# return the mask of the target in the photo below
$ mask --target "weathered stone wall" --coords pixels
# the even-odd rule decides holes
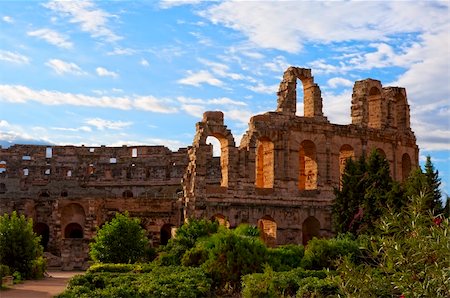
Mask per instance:
[[[88,260],[88,245],[98,227],[117,213],[128,210],[131,215],[139,217],[154,245],[167,242],[176,227],[189,217],[214,218],[226,226],[234,227],[241,223],[256,224],[263,232],[262,238],[270,245],[290,243],[305,243],[314,236],[325,237],[332,235],[331,210],[334,188],[338,186],[347,157],[357,158],[376,150],[385,155],[390,164],[392,177],[400,181],[405,179],[411,170],[418,165],[418,150],[415,137],[410,127],[410,117],[405,88],[383,86],[379,80],[368,79],[356,82],[353,89],[351,112],[352,125],[331,124],[323,114],[321,92],[309,69],[290,67],[285,72],[279,88],[276,111],[254,116],[249,120],[249,127],[238,147],[231,132],[224,124],[223,112],[205,112],[202,121],[197,124],[192,147],[173,152],[163,146],[111,147],[40,146],[16,145],[6,149],[0,149],[0,213],[17,211],[33,218],[36,232],[44,236],[47,251],[57,256],[52,262],[61,264],[64,269],[86,268]],[[299,79],[303,87],[304,117],[297,116],[297,83]],[[213,157],[213,147],[205,142],[208,137],[218,138],[221,148],[221,157]]]
[[[320,88],[314,82],[310,69],[291,67],[285,71],[278,93],[278,106],[276,111],[254,116],[250,119],[249,126],[238,148],[234,144],[234,137],[224,124],[223,114],[219,112],[206,112],[201,122],[197,123],[197,129],[193,144],[188,152],[190,161],[183,181],[186,217],[220,218],[232,227],[244,222],[264,227],[268,234],[263,236],[270,244],[305,243],[314,236],[327,236],[332,234],[331,219],[331,208],[334,188],[339,186],[341,176],[347,157],[358,158],[375,150],[382,152],[389,161],[393,178],[403,180],[418,163],[418,150],[415,137],[409,126],[409,109],[404,88],[392,87],[383,88],[380,81],[369,79],[355,83],[352,99],[352,125],[338,125],[330,123],[323,114]],[[212,151],[204,141],[210,136],[214,136],[221,142],[222,183],[209,176]],[[296,116],[296,89],[297,79],[302,82],[304,91],[304,117]]]
[[[163,146],[114,147],[103,147],[45,146],[17,145],[0,150],[0,160],[5,165],[0,174],[0,185],[4,186],[0,194],[0,214],[15,210],[32,218],[35,226],[35,231],[44,237],[45,250],[60,258],[63,269],[86,268],[88,264],[88,243],[95,234],[96,228],[112,218],[116,212],[129,211],[130,215],[141,218],[141,224],[146,229],[153,244],[158,245],[161,241],[167,241],[165,233],[168,227],[181,225],[182,215],[180,202],[181,180],[187,165],[187,149],[181,149],[176,153]]]

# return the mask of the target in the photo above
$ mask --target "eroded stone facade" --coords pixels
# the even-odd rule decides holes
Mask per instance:
[[[186,217],[198,217],[217,218],[233,227],[243,222],[258,225],[264,232],[263,236],[269,244],[305,243],[314,236],[326,237],[332,234],[331,219],[331,208],[334,188],[338,187],[347,158],[358,158],[375,149],[385,155],[390,164],[392,177],[400,181],[406,178],[412,168],[418,166],[418,150],[415,137],[410,127],[408,106],[405,88],[383,87],[378,80],[368,79],[356,82],[353,89],[351,113],[352,125],[331,124],[323,114],[321,92],[309,69],[290,67],[285,72],[278,91],[278,105],[276,111],[254,116],[250,119],[249,128],[242,139],[240,145],[236,146],[233,135],[225,126],[222,112],[205,112],[201,122],[197,123],[195,139],[189,151],[189,164],[183,181]],[[206,144],[206,139],[211,136],[218,138],[221,148],[221,157],[213,157],[211,146]],[[303,116],[297,116],[297,80],[303,85]],[[221,171],[214,171],[219,175],[211,175],[210,165],[220,159]]]
[[[0,178],[0,210],[2,214],[15,210],[32,218],[34,222],[35,231],[42,236],[45,250],[54,255],[51,259],[51,265],[60,266],[64,269],[84,268],[88,267],[88,245],[98,226],[111,219],[117,211],[122,212],[127,210],[131,216],[141,217],[141,222],[153,244],[165,243],[171,235],[171,227],[179,226],[182,214],[179,202],[182,189],[180,183],[188,161],[185,148],[173,153],[164,146],[110,147],[39,146],[23,145],[16,145],[6,149],[0,149],[0,160],[4,165]]]
[[[230,130],[225,126],[223,113],[218,111],[205,112],[202,121],[197,124],[195,137],[191,147],[174,152],[162,146],[114,147],[39,146],[19,145],[0,150],[0,213],[16,210],[34,219],[36,232],[42,236],[52,264],[61,265],[63,269],[86,268],[88,264],[88,245],[97,227],[113,217],[115,212],[128,210],[131,215],[140,217],[154,245],[166,242],[171,235],[173,227],[179,226],[186,218],[195,217],[216,218],[221,224],[232,228],[243,222],[259,226],[263,232],[262,238],[270,245],[290,243],[305,243],[314,236],[325,237],[332,235],[331,220],[331,208],[334,187],[339,187],[340,179],[347,158],[357,158],[375,149],[384,154],[390,163],[392,176],[397,180],[402,181],[418,163],[418,148],[409,121],[409,108],[404,88],[382,86],[380,81],[369,79],[356,82],[353,89],[351,113],[352,125],[331,124],[323,114],[321,92],[309,69],[290,67],[286,71],[280,84],[276,111],[254,116],[249,120],[249,127],[238,147]],[[297,81],[303,85],[303,116],[297,116]],[[221,148],[221,157],[213,157],[213,146],[206,143],[208,137],[218,138]]]

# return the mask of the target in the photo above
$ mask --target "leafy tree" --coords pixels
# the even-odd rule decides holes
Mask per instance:
[[[18,215],[15,210],[11,215],[5,214],[0,217],[0,263],[9,267],[11,272],[19,272],[22,277],[29,278],[40,277],[39,274],[42,274],[45,267],[42,257],[43,248],[40,244],[40,237],[33,232],[33,226],[32,219],[28,219],[23,215]],[[39,265],[41,268],[35,268]]]
[[[150,248],[149,241],[144,230],[140,225],[140,220],[137,218],[131,218],[127,212],[123,214],[116,213],[115,217],[109,222],[105,223],[105,225],[97,231],[97,235],[93,239],[93,241],[90,245],[90,255],[93,260],[97,262],[112,263],[133,263],[144,260]]]
[[[441,184],[441,180],[439,177],[439,173],[437,169],[436,171],[433,164],[431,161],[431,157],[428,155],[426,159],[426,162],[424,167],[425,171],[424,173],[426,177],[428,187],[429,187],[428,191],[430,194],[430,200],[427,204],[430,210],[433,210],[433,214],[439,214],[442,210],[441,196],[441,192],[439,188]]]
[[[396,210],[400,210],[404,204],[403,196],[403,192],[399,184],[394,181],[390,175],[389,164],[387,160],[375,150],[370,155],[368,159],[360,158],[356,163],[349,159],[346,164],[342,180],[342,185],[341,189],[335,189],[335,200],[333,206],[333,221],[336,232],[343,233],[349,232],[355,234],[368,233],[372,233],[376,222],[383,214],[389,208]]]
[[[424,196],[414,196],[401,213],[392,212],[382,218],[377,227],[377,233],[371,236],[364,235],[359,237],[364,257],[364,264],[356,264],[350,260],[346,260],[337,268],[342,280],[340,287],[345,297],[399,297],[403,295],[407,297],[447,297],[450,292],[450,277],[448,269],[450,257],[450,232],[449,219],[444,219],[440,217],[434,217],[425,207],[428,199]]]

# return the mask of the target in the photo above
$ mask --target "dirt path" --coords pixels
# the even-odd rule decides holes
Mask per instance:
[[[0,298],[45,298],[52,297],[63,292],[66,287],[68,280],[73,276],[77,274],[81,274],[84,272],[76,271],[49,271],[50,278],[49,276],[41,280],[28,280],[20,284],[14,285],[10,289],[6,290],[0,292]]]

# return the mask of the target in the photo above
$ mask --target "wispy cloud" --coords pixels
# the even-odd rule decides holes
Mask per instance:
[[[212,105],[229,105],[244,106],[248,105],[245,102],[233,100],[229,98],[225,97],[216,98],[210,99],[202,99],[194,98],[182,97],[178,97],[177,100],[182,103],[185,104],[191,104]]]
[[[132,122],[117,121],[107,120],[100,118],[93,118],[89,119],[86,119],[85,123],[91,126],[95,127],[99,130],[111,129],[114,130],[119,130],[132,125]]]
[[[181,84],[190,85],[198,87],[202,84],[208,84],[214,86],[220,87],[224,85],[222,81],[213,76],[209,71],[203,70],[196,72],[191,71],[189,70],[186,77],[177,81],[177,82]]]
[[[82,127],[74,128],[56,127],[51,127],[52,131],[53,130],[68,132],[90,132],[92,131],[91,127],[87,126],[80,126]]]
[[[129,48],[119,48],[117,47],[113,49],[114,50],[109,52],[106,54],[111,56],[115,55],[125,55],[127,56],[135,54],[137,51],[133,49]]]
[[[96,70],[97,75],[101,76],[102,77],[110,77],[117,78],[118,76],[118,74],[112,71],[110,71],[105,68],[101,67],[97,67]]]
[[[21,54],[3,50],[0,50],[0,60],[6,61],[19,64],[27,64],[31,61],[30,60],[28,57]]]
[[[78,65],[72,62],[67,62],[57,59],[52,59],[46,62],[46,66],[47,66],[53,69],[56,73],[60,75],[67,74],[79,75],[83,75],[88,74],[82,70]]]
[[[13,22],[14,24],[14,19],[10,16],[3,16],[2,19],[4,22],[12,24]]]
[[[147,60],[143,58],[143,59],[140,60],[140,65],[145,66],[143,67],[148,67],[150,65],[148,61]]]
[[[26,33],[28,34],[26,35],[36,37],[40,39],[44,40],[51,44],[61,48],[65,48],[68,49],[73,47],[73,43],[69,41],[68,42],[68,38],[53,30],[47,28],[43,28],[34,31],[30,31]]]
[[[138,96],[122,97],[104,96],[98,97],[81,94],[65,93],[56,91],[42,90],[34,90],[22,85],[0,85],[0,101],[19,103],[24,103],[31,101],[46,105],[69,105],[78,106],[101,107],[111,108],[125,110],[136,109],[160,113],[173,113],[177,112],[177,108],[171,105],[170,101],[166,99],[161,99],[151,96]]]
[[[171,8],[176,6],[187,5],[197,4],[201,2],[203,0],[164,0],[160,1],[160,7],[166,9]]]
[[[269,94],[274,94],[277,92],[278,88],[278,84],[270,85],[266,85],[260,82],[259,81],[256,85],[248,86],[246,87],[250,90],[256,93]]]
[[[43,5],[47,8],[55,12],[60,14],[61,17],[68,17],[70,23],[79,24],[82,31],[90,33],[92,37],[102,39],[111,42],[120,40],[122,37],[114,33],[108,26],[109,19],[116,16],[110,14],[103,10],[96,7],[95,3],[89,0],[84,1],[51,1]]]
[[[329,79],[327,82],[328,86],[332,88],[336,88],[340,86],[346,87],[350,87],[354,85],[355,84],[351,81],[347,79],[340,77],[336,77]]]

